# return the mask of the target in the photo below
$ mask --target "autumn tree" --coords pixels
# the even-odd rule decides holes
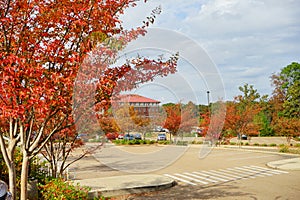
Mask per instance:
[[[181,122],[181,108],[180,104],[176,104],[174,105],[170,105],[164,106],[164,109],[166,113],[166,118],[164,122],[163,127],[169,130],[170,138],[170,142],[173,134],[173,136],[174,136],[178,134],[178,132]]]
[[[149,59],[138,57],[129,61],[122,66],[113,68],[108,67],[112,62],[106,62],[107,58],[116,58],[116,52],[132,40],[146,33],[145,27],[154,19],[153,15],[140,28],[129,30],[124,30],[119,19],[120,14],[127,8],[135,5],[136,0],[106,1],[102,0],[92,1],[38,1],[1,1],[0,6],[0,78],[1,82],[0,95],[0,140],[1,152],[9,172],[9,188],[13,195],[13,199],[16,199],[16,172],[14,162],[14,153],[16,146],[20,145],[22,156],[21,188],[20,199],[27,199],[28,168],[30,160],[40,152],[48,142],[57,138],[64,138],[68,141],[74,140],[74,126],[84,114],[80,110],[80,105],[90,103],[83,98],[73,98],[75,82],[75,96],[80,97],[84,92],[77,92],[85,88],[94,88],[97,94],[92,96],[94,101],[90,106],[92,110],[99,110],[108,104],[109,100],[118,81],[125,83],[125,89],[136,87],[136,83],[145,82],[158,75],[165,76],[170,73],[174,73],[177,60],[176,56],[166,61]],[[84,79],[77,79],[81,66],[91,66],[89,73],[83,73]],[[66,135],[71,133],[72,137],[67,139]],[[125,74],[131,70],[131,75]],[[78,111],[74,115],[74,109]]]
[[[217,142],[221,142],[221,141],[224,137],[228,136],[224,134],[223,127],[225,119],[226,111],[226,104],[219,100],[220,101],[215,102],[210,105],[210,109],[200,115],[200,125],[202,128],[202,133],[206,140],[211,142],[212,144],[216,144]]]
[[[186,105],[184,105],[181,103],[164,105],[164,109],[166,113],[166,117],[164,122],[163,127],[169,130],[170,138],[170,142],[171,140],[171,136],[177,136],[178,134],[182,134],[188,132],[190,132],[193,126],[197,126],[198,124],[198,114],[195,105],[191,102]]]
[[[275,130],[277,135],[286,136],[288,144],[289,142],[290,144],[291,138],[299,135],[299,131],[297,127],[299,123],[300,109],[300,93],[299,89],[300,83],[300,64],[295,62],[294,62],[289,65],[283,68],[280,73],[271,75],[272,84],[274,87],[273,94],[270,101],[273,114],[272,124]]]
[[[250,136],[259,134],[259,128],[258,124],[254,123],[254,118],[261,110],[259,103],[260,95],[257,91],[252,85],[245,84],[244,86],[239,87],[239,89],[243,94],[236,97],[234,101],[227,103],[227,108],[225,124],[225,130],[232,132],[233,135],[237,135],[246,134]]]

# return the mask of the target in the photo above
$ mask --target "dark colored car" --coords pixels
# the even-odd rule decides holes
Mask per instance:
[[[134,135],[134,139],[139,140],[143,139],[142,138],[141,134],[138,133]]]
[[[247,140],[247,135],[243,134],[239,134],[238,137],[238,139],[245,140]]]
[[[133,140],[134,138],[135,137],[131,134],[125,134],[124,137],[125,140]]]

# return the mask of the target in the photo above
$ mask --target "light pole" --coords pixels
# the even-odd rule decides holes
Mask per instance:
[[[208,107],[208,109],[210,104],[209,95],[210,91],[207,91],[207,95]]]

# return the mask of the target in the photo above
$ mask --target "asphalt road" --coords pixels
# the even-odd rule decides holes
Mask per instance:
[[[286,171],[270,169],[266,167],[266,163],[272,161],[289,158],[289,155],[244,151],[240,151],[215,148],[208,156],[203,159],[197,159],[197,148],[190,148],[183,157],[177,160],[174,164],[159,171],[157,173],[170,175],[176,178],[179,178],[177,186],[164,191],[132,197],[132,199],[223,199],[264,199],[269,200],[282,199],[297,200],[300,196],[300,171]]]
[[[290,171],[274,170],[266,167],[266,163],[273,161],[294,157],[286,154],[275,154],[271,152],[259,152],[222,148],[220,147],[209,149],[203,157],[203,145],[195,145],[188,148],[179,146],[174,147],[154,146],[126,146],[116,147],[108,146],[95,154],[94,157],[89,157],[79,162],[75,168],[77,179],[90,178],[119,175],[125,175],[130,173],[153,173],[175,178],[179,184],[171,188],[158,192],[139,195],[132,195],[120,198],[127,199],[231,199],[287,199],[294,200],[299,199],[300,195],[300,171]],[[102,161],[110,166],[105,166]]]

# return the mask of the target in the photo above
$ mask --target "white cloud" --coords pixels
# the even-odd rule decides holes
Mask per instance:
[[[129,10],[126,14],[123,19],[127,27],[138,26],[149,15],[152,9],[159,5],[163,7],[163,12],[157,19],[154,26],[178,31],[194,40],[205,49],[217,66],[221,74],[225,85],[228,100],[240,93],[237,88],[245,83],[253,84],[262,94],[271,94],[272,90],[269,77],[293,61],[300,62],[299,54],[300,50],[300,1],[296,0],[205,0],[191,0],[187,1],[177,0],[167,0],[162,2],[157,0],[152,0],[145,4],[141,3],[135,8]]]

